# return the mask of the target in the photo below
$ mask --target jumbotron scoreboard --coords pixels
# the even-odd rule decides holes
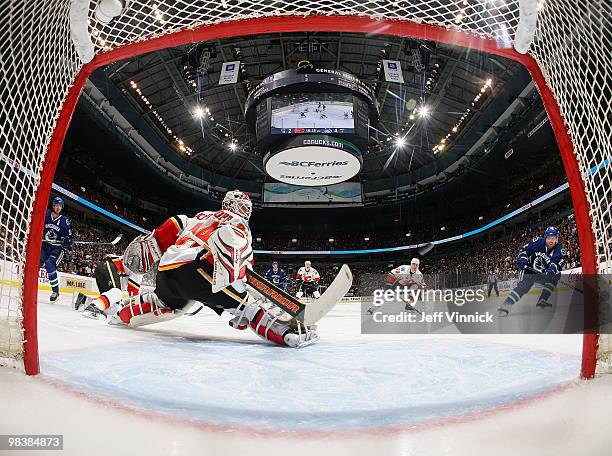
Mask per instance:
[[[303,186],[314,186],[331,185],[349,180],[360,172],[362,164],[362,151],[367,148],[370,123],[377,122],[379,114],[376,98],[373,89],[354,75],[341,71],[315,68],[308,64],[296,70],[288,70],[273,74],[264,79],[248,96],[245,108],[247,123],[256,136],[258,148],[264,152],[264,166],[267,174],[275,180],[289,184]]]

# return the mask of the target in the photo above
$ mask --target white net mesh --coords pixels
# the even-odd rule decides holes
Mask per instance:
[[[19,360],[22,352],[22,308],[20,272],[24,265],[26,244],[35,195],[47,148],[63,103],[82,65],[71,40],[69,0],[14,0],[0,3],[1,94],[0,103],[0,140],[2,144],[0,188],[3,198],[1,217],[0,348],[0,360]],[[537,62],[559,106],[574,145],[577,162],[586,185],[588,208],[575,208],[589,213],[596,242],[596,256],[603,272],[612,272],[612,260],[611,159],[612,117],[610,107],[610,3],[604,0],[546,0],[541,2],[537,36],[530,52]],[[370,33],[386,34],[387,26],[381,19],[428,24],[461,31],[495,40],[500,48],[509,48],[519,21],[518,0],[374,0],[370,1],[304,0],[128,1],[123,13],[108,24],[99,23],[93,16],[97,1],[73,0],[73,8],[82,5],[89,10],[89,33],[98,54],[130,43],[147,40],[181,30],[248,19],[289,16],[302,17],[316,14],[328,16],[357,16],[372,19]]]

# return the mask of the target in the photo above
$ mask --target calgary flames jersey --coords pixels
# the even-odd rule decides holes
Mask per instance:
[[[410,265],[402,265],[397,267],[388,273],[387,278],[387,282],[394,284],[401,280],[408,279],[412,279],[413,282],[418,285],[423,285],[424,283],[423,275],[418,268],[414,274],[411,270]]]
[[[320,276],[317,270],[311,267],[307,270],[303,265],[298,271],[296,277],[297,280],[301,280],[305,282],[320,282]]]
[[[252,244],[252,239],[250,230],[244,219],[226,210],[217,211],[203,211],[190,218],[183,215],[172,217],[161,226],[155,230],[155,237],[163,253],[158,267],[159,271],[171,269],[193,261],[197,258],[206,258],[212,262],[208,249],[207,242],[213,233],[222,225],[231,225],[243,232],[248,241],[248,245]],[[253,264],[253,258],[251,253],[250,263]]]

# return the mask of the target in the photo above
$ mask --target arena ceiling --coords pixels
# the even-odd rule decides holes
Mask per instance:
[[[264,182],[266,178],[262,163],[263,153],[255,149],[255,137],[247,127],[244,115],[245,99],[251,88],[272,73],[297,67],[298,61],[307,60],[319,67],[342,70],[358,76],[376,89],[380,113],[380,122],[371,128],[368,148],[364,153],[364,164],[358,179],[366,181],[403,175],[430,163],[453,148],[476,123],[488,105],[498,98],[502,89],[519,71],[519,64],[502,58],[463,48],[396,37],[338,33],[296,33],[238,37],[165,49],[113,64],[105,69],[106,75],[159,134],[181,155],[191,162],[222,176]],[[243,67],[239,82],[233,85],[218,85],[222,61],[241,60]],[[402,85],[385,82],[381,70],[381,59],[401,60],[405,81]],[[471,104],[489,78],[491,83],[478,102]],[[467,108],[470,113],[457,131],[452,131]],[[443,150],[433,150],[451,132]],[[417,103],[416,112],[406,108],[412,105],[411,99]],[[417,111],[423,106],[427,112]]]

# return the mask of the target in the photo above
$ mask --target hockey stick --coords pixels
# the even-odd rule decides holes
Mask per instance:
[[[304,323],[304,317],[305,305],[295,298],[273,284],[269,282],[263,277],[251,269],[247,269],[247,283],[259,293],[289,314]]]
[[[115,239],[109,242],[105,242],[87,241],[75,241],[74,243],[78,245],[115,245],[122,239],[123,235],[124,234],[119,234]]]
[[[348,265],[344,264],[332,282],[321,296],[312,303],[307,305],[303,322],[307,326],[315,323],[326,315],[346,294],[352,285],[353,279],[352,273]]]
[[[301,322],[308,326],[314,324],[329,312],[348,291],[352,284],[353,277],[348,265],[343,265],[336,277],[322,295],[316,300],[308,305],[301,302],[265,279],[254,271],[247,270],[247,283],[258,292],[295,318]]]
[[[433,249],[434,245],[434,244],[430,242],[417,249],[417,251],[420,256],[424,256],[428,253]]]
[[[568,287],[582,294],[585,292],[575,286],[574,286],[569,283],[559,279],[558,283],[559,283]],[[525,266],[524,270],[527,270],[535,274],[541,275],[545,275],[543,273],[539,272],[532,268],[528,266]],[[522,278],[518,279],[521,280]]]

